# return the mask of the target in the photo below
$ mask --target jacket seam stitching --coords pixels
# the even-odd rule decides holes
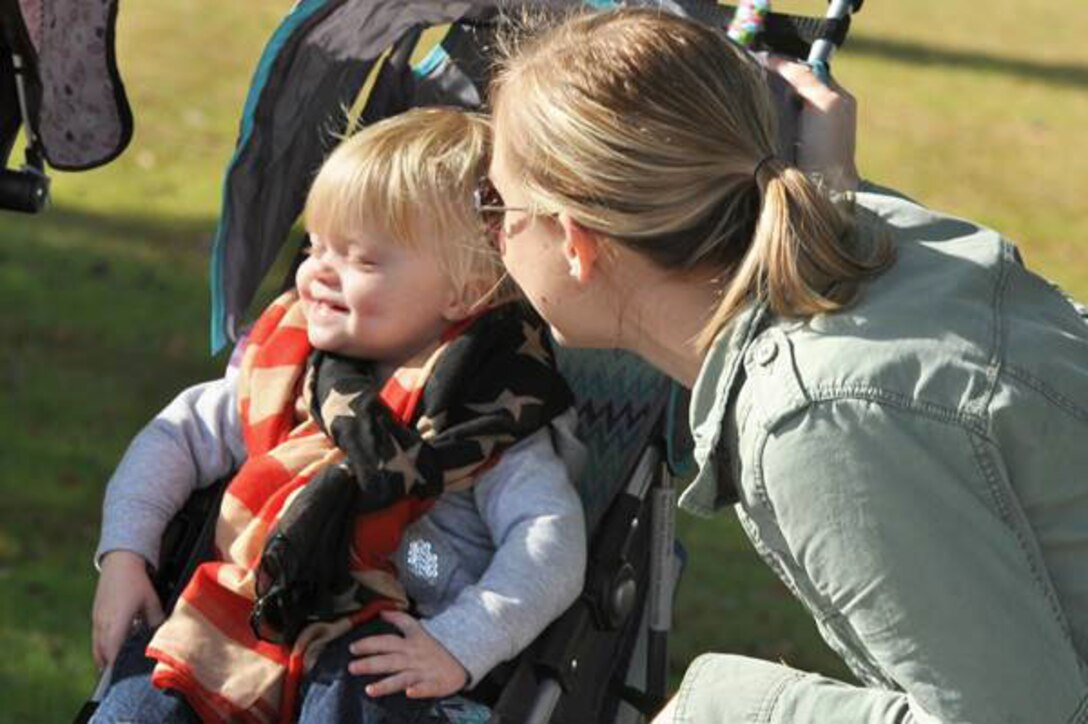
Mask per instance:
[[[1005,374],[1029,387],[1057,406],[1069,413],[1081,421],[1088,422],[1088,411],[1084,410],[1071,400],[1055,390],[1023,368],[1013,365],[1005,365],[1004,370]]]
[[[953,409],[929,402],[913,399],[905,395],[880,388],[853,386],[819,386],[810,391],[810,402],[813,404],[846,400],[857,400],[885,404],[923,416],[938,422],[955,424],[983,434],[986,428],[983,418],[975,414]]]
[[[1088,720],[1088,693],[1081,700],[1076,709],[1071,716],[1069,720],[1069,724],[1085,724]]]
[[[758,525],[746,514],[738,517],[739,521],[760,557],[796,599],[808,612],[819,625],[832,629],[835,635],[831,640],[825,640],[828,646],[845,662],[858,678],[866,681],[871,684],[879,684],[884,682],[882,669],[862,647],[848,622],[840,611],[823,609],[818,603],[802,593],[792,572],[788,571],[778,555],[770,548],[759,534]],[[840,630],[840,626],[847,627],[848,631]],[[846,642],[845,638],[850,638],[850,644]]]
[[[985,481],[991,497],[1006,527],[1012,531],[1023,554],[1038,588],[1043,594],[1055,619],[1062,631],[1066,641],[1073,645],[1069,624],[1055,595],[1048,577],[1040,570],[1032,550],[1015,518],[1012,504],[989,455],[983,450],[978,436],[968,434],[968,438],[977,466]]]
[[[1009,276],[1008,260],[1013,248],[1003,240],[1000,246],[1000,256],[998,268],[998,277],[995,281],[991,306],[992,312],[992,344],[990,360],[985,371],[987,387],[978,403],[977,410],[972,410],[973,414],[984,417],[996,392],[997,384],[1003,364],[1004,338],[1005,340],[1003,317],[1004,298]]]
[[[777,682],[766,693],[759,707],[756,722],[760,724],[770,724],[775,709],[778,703],[788,686],[803,677],[802,672],[792,670],[787,673],[783,674]]]
[[[757,307],[747,321],[747,326],[741,332],[742,336],[738,351],[731,357],[726,358],[726,364],[723,369],[725,383],[724,390],[720,387],[714,391],[718,398],[711,407],[707,419],[715,418],[719,421],[713,427],[714,432],[708,444],[712,449],[720,446],[722,421],[728,412],[728,401],[732,394],[738,371],[742,369],[745,356],[745,352],[759,334],[760,329],[766,317],[766,307]],[[724,391],[724,395],[719,394]]]
[[[691,692],[695,687],[697,678],[708,665],[711,659],[708,654],[703,654],[694,661],[685,675],[679,690],[676,695],[677,699],[677,709],[674,716],[674,722],[679,723],[693,721],[690,717]]]

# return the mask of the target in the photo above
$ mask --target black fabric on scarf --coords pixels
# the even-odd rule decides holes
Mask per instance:
[[[408,496],[435,498],[451,483],[461,483],[512,444],[534,433],[573,404],[572,394],[557,370],[542,321],[521,304],[508,304],[480,316],[445,346],[426,384],[410,425],[400,425],[377,397],[384,382],[377,379],[374,363],[317,351],[310,358],[311,411],[315,420],[347,456],[344,463],[321,470],[296,496],[267,540],[258,569],[257,594],[250,624],[259,638],[290,644],[308,623],[337,619],[380,595],[350,577],[348,559],[356,515],[381,510]],[[322,410],[334,394],[347,403],[331,406],[343,413],[327,421]]]

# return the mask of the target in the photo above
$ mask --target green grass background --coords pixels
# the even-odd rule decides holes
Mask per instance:
[[[185,384],[217,374],[224,362],[207,357],[207,251],[218,208],[220,181],[234,142],[243,95],[262,45],[289,2],[163,0],[120,4],[118,56],[136,119],[134,142],[119,161],[83,174],[55,174],[53,210],[36,218],[0,213],[0,569],[0,722],[66,721],[74,714],[95,680],[89,650],[89,615],[95,578],[91,563],[105,482],[132,434]],[[850,43],[834,62],[836,76],[860,98],[859,165],[867,177],[896,187],[929,205],[993,225],[1020,243],[1028,263],[1081,298],[1088,298],[1088,149],[1088,16],[1081,0],[1055,0],[1030,7],[1022,0],[870,0],[856,20]],[[701,650],[737,651],[845,677],[843,668],[821,642],[806,615],[753,555],[730,514],[705,522],[682,514],[677,528],[691,555],[677,603],[672,651],[674,677]],[[821,1],[775,2],[776,9],[822,12]]]

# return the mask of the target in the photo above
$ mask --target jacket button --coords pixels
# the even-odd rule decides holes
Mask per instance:
[[[761,366],[768,366],[775,358],[778,351],[776,342],[771,339],[765,339],[758,342],[752,350],[752,359]]]

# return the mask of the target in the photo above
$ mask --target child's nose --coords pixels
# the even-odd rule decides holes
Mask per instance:
[[[311,259],[315,262],[314,271],[314,277],[325,286],[334,287],[339,287],[339,275],[334,265],[326,258],[322,257]]]

